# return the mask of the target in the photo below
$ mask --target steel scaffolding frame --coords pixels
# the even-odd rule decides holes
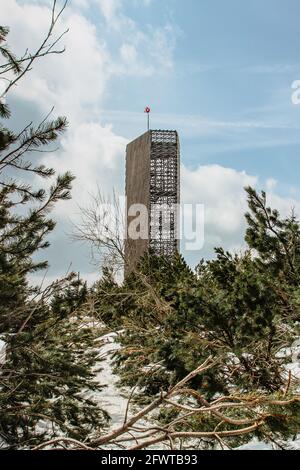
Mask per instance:
[[[150,248],[155,254],[160,255],[170,256],[178,250],[178,216],[179,192],[179,166],[180,152],[178,135],[176,131],[156,130],[150,132],[151,136],[150,165]]]

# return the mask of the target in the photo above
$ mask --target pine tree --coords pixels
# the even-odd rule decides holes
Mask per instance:
[[[247,213],[246,217],[248,224],[246,235],[246,240],[250,248],[255,249],[259,255],[258,262],[270,271],[273,275],[285,280],[295,285],[299,284],[300,268],[300,227],[293,211],[289,217],[282,219],[278,211],[274,210],[267,206],[266,193],[262,192],[260,196],[253,188],[249,187],[246,190],[248,197],[248,204],[251,212]]]
[[[65,279],[56,282],[42,290],[30,285],[28,275],[46,268],[49,262],[35,262],[35,255],[49,246],[48,237],[55,227],[55,222],[48,216],[56,202],[69,200],[73,176],[69,173],[58,176],[48,191],[43,188],[35,189],[27,180],[27,175],[34,175],[44,179],[54,177],[54,169],[33,163],[33,155],[57,140],[67,127],[67,118],[61,117],[51,121],[47,118],[37,125],[25,125],[22,131],[17,133],[8,130],[2,121],[10,119],[10,111],[3,94],[0,98],[0,261],[0,336],[6,345],[5,362],[0,365],[0,437],[4,447],[15,449],[32,447],[49,437],[54,437],[61,434],[82,439],[96,431],[100,431],[107,421],[107,415],[99,407],[93,396],[100,388],[95,379],[101,328],[88,326],[86,317],[87,287],[72,274]],[[36,53],[27,53],[21,58],[17,58],[10,50],[7,44],[8,28],[0,26],[0,55],[4,61],[1,65],[0,76],[7,78],[7,92],[30,70],[34,61],[54,51],[56,40],[51,44],[46,42],[52,37],[53,29],[62,11],[56,13],[56,1],[54,4],[50,28],[42,47],[38,48]]]
[[[135,396],[138,401],[147,401],[179,381],[210,357],[214,357],[218,364],[206,373],[193,378],[190,382],[192,388],[208,400],[215,396],[248,393],[252,396],[259,393],[281,396],[286,378],[284,368],[285,356],[277,353],[290,345],[300,332],[295,322],[299,317],[299,290],[294,278],[299,268],[297,257],[299,230],[295,218],[281,220],[278,213],[266,208],[255,191],[250,188],[249,213],[245,216],[249,224],[246,234],[250,249],[240,255],[233,255],[220,248],[216,249],[216,258],[208,262],[201,261],[195,272],[190,270],[181,256],[177,255],[173,259],[149,255],[143,258],[137,270],[129,275],[113,296],[110,308],[114,310],[113,325],[119,329],[118,340],[121,346],[115,355],[115,371],[120,377],[120,385],[138,386]],[[299,407],[296,403],[290,410],[282,410],[281,418],[268,421],[264,432],[285,436],[292,435],[299,424]],[[269,235],[268,221],[261,215],[271,212],[276,219],[278,234]],[[204,418],[193,423],[195,430],[210,428],[211,420]],[[176,417],[166,411],[161,417],[163,424]],[[293,271],[282,243],[287,243],[293,266]],[[110,297],[109,285],[105,296]],[[111,318],[106,316],[106,321],[110,324]]]

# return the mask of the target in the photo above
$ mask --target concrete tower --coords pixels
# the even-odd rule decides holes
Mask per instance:
[[[157,255],[172,255],[175,251],[179,251],[178,220],[178,207],[180,200],[180,146],[177,131],[159,130],[150,130],[129,144],[126,153],[126,180],[127,214],[127,237],[125,252],[126,262],[125,272],[132,270],[141,256],[150,249]],[[147,210],[147,219],[144,218],[140,228],[141,238],[132,237],[130,227],[133,222],[138,220],[139,213],[136,204],[143,205]]]

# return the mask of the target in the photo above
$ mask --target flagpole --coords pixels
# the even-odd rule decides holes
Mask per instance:
[[[150,115],[151,109],[148,107],[146,107],[144,111],[146,114],[147,112],[147,129],[149,133],[150,130]]]

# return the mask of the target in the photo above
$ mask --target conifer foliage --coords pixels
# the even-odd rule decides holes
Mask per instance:
[[[37,261],[37,254],[49,247],[48,236],[56,226],[49,213],[55,204],[70,199],[73,176],[69,173],[56,176],[54,170],[38,163],[39,152],[47,150],[67,128],[67,118],[50,119],[50,114],[38,124],[28,123],[18,133],[9,129],[10,109],[6,101],[7,95],[33,67],[35,61],[52,53],[61,54],[65,49],[56,49],[63,34],[53,39],[55,26],[67,3],[59,11],[54,0],[49,30],[40,46],[32,53],[27,51],[23,57],[17,57],[8,46],[9,29],[0,25],[0,76],[7,84],[0,100],[0,344],[5,344],[5,354],[0,356],[0,446],[5,449],[44,448],[50,446],[91,449],[107,446],[142,448],[162,442],[182,446],[185,441],[204,448],[215,444],[236,446],[253,436],[282,445],[280,439],[294,437],[299,433],[300,417],[299,382],[286,369],[289,348],[300,335],[300,226],[294,214],[284,218],[275,210],[268,207],[266,193],[259,194],[252,188],[246,188],[249,208],[246,234],[247,250],[238,256],[217,247],[215,259],[206,262],[202,260],[193,272],[179,253],[173,259],[146,254],[135,270],[120,284],[114,278],[115,266],[104,267],[101,279],[91,288],[74,273],[44,288],[30,285],[29,276],[47,267],[47,261]],[[95,397],[101,388],[97,380],[103,335],[114,331],[119,347],[114,354],[114,369],[120,384],[132,388],[125,417],[120,427],[104,432],[109,417]],[[90,211],[86,211],[87,223],[79,236],[112,254],[111,260],[122,260],[122,243],[109,242],[108,230],[93,230],[93,223],[100,220]],[[132,415],[130,404],[134,401],[144,406]],[[38,189],[33,185],[36,180],[43,182]],[[53,180],[48,190],[45,182]]]
[[[0,437],[1,447],[14,449],[32,447],[47,438],[62,434],[83,439],[88,433],[101,429],[108,417],[91,397],[99,387],[94,380],[100,337],[99,327],[90,328],[86,318],[87,289],[85,284],[73,274],[45,288],[33,288],[27,279],[29,275],[47,267],[47,261],[36,261],[36,255],[49,246],[48,235],[55,227],[55,222],[48,216],[55,203],[69,200],[73,176],[69,173],[57,176],[49,189],[33,187],[31,175],[44,180],[55,176],[55,170],[38,163],[39,152],[47,150],[49,145],[57,140],[67,127],[67,120],[63,116],[50,121],[48,116],[37,125],[25,122],[22,131],[14,132],[8,129],[11,112],[6,101],[9,92],[17,83],[21,86],[21,78],[30,71],[35,61],[49,54],[64,52],[55,48],[58,43],[57,39],[52,39],[55,25],[64,8],[57,12],[57,2],[54,2],[49,30],[42,45],[33,53],[28,52],[21,58],[14,55],[7,44],[9,28],[0,26],[0,77],[7,86],[0,99],[0,339],[5,345],[5,354],[0,363]]]
[[[299,249],[300,227],[293,214],[288,218],[281,218],[278,212],[268,207],[265,193],[259,194],[251,187],[246,189],[250,213],[245,214],[248,225],[246,233],[247,248],[244,253],[235,256],[218,247],[215,259],[207,262],[201,261],[194,273],[187,265],[182,256],[176,255],[171,259],[147,255],[141,261],[139,267],[126,278],[123,285],[118,286],[107,277],[97,285],[96,293],[98,314],[105,321],[117,330],[120,348],[115,355],[115,371],[120,377],[120,385],[137,386],[135,397],[140,403],[148,400],[173,386],[207,360],[214,358],[216,365],[202,374],[192,378],[190,386],[203,402],[214,398],[245,394],[250,398],[259,394],[271,397],[287,397],[286,386],[288,378],[285,366],[292,358],[283,354],[299,336],[299,283],[298,278],[300,266]],[[272,410],[275,419],[268,419],[258,435],[267,440],[266,436],[294,436],[300,428],[299,382],[291,375],[287,392],[298,396],[289,409]],[[211,431],[213,424],[209,419],[189,422],[188,430]],[[159,415],[164,424],[177,414],[167,410]],[[231,416],[237,418],[239,413]]]

